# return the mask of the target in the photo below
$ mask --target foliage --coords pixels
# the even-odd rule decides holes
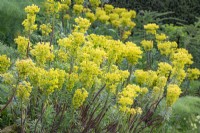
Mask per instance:
[[[187,24],[191,24],[198,20],[195,18],[200,16],[200,10],[199,8],[200,4],[199,0],[167,0],[163,1],[159,0],[109,0],[109,2],[118,7],[122,7],[130,9],[134,9],[137,11],[144,10],[151,11],[166,12],[170,12],[168,11],[175,12],[167,17],[172,18],[171,21],[169,18],[167,22],[168,23],[174,23],[178,22],[173,18],[178,18],[187,22]]]
[[[200,115],[199,111],[200,107],[200,99],[199,97],[185,96],[187,97],[182,97],[176,102],[172,108],[172,114],[170,118],[167,123],[165,132],[198,132],[200,131],[199,126],[200,128]]]
[[[10,47],[13,43],[13,38],[14,38],[19,35],[22,31],[22,27],[21,23],[25,16],[25,14],[23,10],[20,9],[22,9],[26,6],[32,3],[32,2],[37,3],[43,2],[40,0],[33,0],[35,1],[29,0],[22,1],[10,0],[1,0],[0,7],[0,18],[1,22],[0,29],[0,40],[9,45]]]
[[[163,29],[169,37],[170,40],[172,41],[176,41],[178,43],[178,47],[182,47],[185,48],[193,55],[194,59],[194,64],[191,66],[200,68],[200,62],[199,58],[200,54],[198,53],[200,53],[199,49],[200,49],[199,41],[200,29],[200,19],[198,19],[198,21],[194,24],[193,24],[186,26],[181,26],[169,25],[165,25],[162,27]]]

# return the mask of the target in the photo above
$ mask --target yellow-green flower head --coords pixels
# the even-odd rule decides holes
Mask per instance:
[[[167,78],[163,76],[159,76],[157,79],[156,84],[156,86],[160,88],[160,89],[164,89],[165,86],[167,82]]]
[[[54,54],[52,53],[53,47],[52,45],[51,47],[49,42],[44,42],[40,43],[36,43],[38,44],[33,47],[35,48],[30,51],[32,56],[36,58],[36,61],[39,66],[43,66],[47,61],[53,61],[54,57]]]
[[[60,47],[66,49],[70,48],[71,44],[72,46],[72,41],[74,41],[69,38],[65,37],[66,38],[59,39],[57,42]]]
[[[29,14],[34,14],[39,12],[40,10],[40,8],[36,5],[32,4],[31,6],[27,6],[25,9],[25,12]]]
[[[168,56],[172,54],[173,54],[177,47],[177,43],[176,42],[172,42],[166,41],[168,42],[161,42],[163,43],[159,42],[158,45],[159,46],[157,46],[161,54],[164,55]]]
[[[102,15],[97,18],[103,23],[108,23],[108,20],[111,18],[107,15]]]
[[[112,20],[111,23],[114,27],[120,27],[121,21],[119,20]]]
[[[92,7],[97,7],[101,4],[101,0],[89,0],[90,3]]]
[[[8,73],[1,74],[0,72],[0,77],[3,77],[3,82],[8,85],[13,85],[15,83],[15,79],[13,75],[14,74],[12,74],[8,72]]]
[[[173,83],[175,83],[179,85],[181,85],[181,84],[186,77],[186,73],[183,69],[182,67],[182,69],[178,67],[179,68],[174,67],[172,70],[171,77]]]
[[[44,5],[46,10],[48,14],[55,14],[59,12],[61,10],[63,10],[63,7],[60,2],[57,2],[53,0],[47,0]]]
[[[56,51],[57,59],[59,61],[63,63],[66,63],[67,62],[69,58],[69,54],[64,50],[62,49],[60,49]]]
[[[118,94],[119,96],[119,98],[118,103],[123,106],[129,106],[127,105],[131,106],[133,104],[134,98],[136,98],[139,94],[141,92],[141,88],[139,86],[132,84],[134,85],[130,85],[130,84],[122,90],[123,91]]]
[[[115,8],[113,6],[109,4],[106,4],[105,3],[104,8],[107,13],[109,13]]]
[[[187,50],[182,48],[178,48],[180,49],[176,49],[178,50],[174,53],[173,54],[171,58],[172,62],[173,65],[177,67],[182,68],[185,66],[183,65],[190,65],[194,62],[192,60],[193,58],[191,54],[189,54]]]
[[[135,18],[136,16],[136,11],[132,10],[128,11],[131,13],[131,18]]]
[[[93,22],[97,19],[96,18],[94,14],[90,12],[86,12],[85,16],[86,14],[86,17],[91,21],[89,22]]]
[[[131,19],[132,17],[132,13],[127,11],[125,11],[121,13],[121,17],[124,18]]]
[[[31,33],[36,30],[37,30],[37,25],[35,23],[36,15],[33,15],[27,14],[27,18],[22,22],[22,24],[24,27],[26,32],[30,32]]]
[[[122,40],[126,40],[131,34],[131,31],[124,31],[122,36]]]
[[[147,76],[146,83],[145,84],[149,87],[150,87],[154,86],[156,82],[158,77],[156,71],[149,70],[147,71],[148,75],[148,78]]]
[[[190,67],[187,71],[187,76],[189,80],[194,80],[199,78],[200,74],[200,70],[196,68],[191,69]]]
[[[74,94],[72,101],[72,103],[75,109],[79,108],[82,104],[83,105],[84,102],[88,96],[88,92],[83,88],[81,89],[77,89]]]
[[[169,64],[165,62],[160,62],[158,65],[158,67],[157,72],[159,76],[163,76],[168,77],[170,73],[172,70],[172,66]]]
[[[75,3],[81,5],[84,3],[84,0],[74,0]]]
[[[91,34],[87,36],[87,40],[92,43],[94,47],[103,47],[103,48],[107,46],[107,42],[108,38],[107,40],[106,36],[93,34]]]
[[[106,12],[102,9],[98,7],[97,9],[96,7],[96,13],[95,14],[98,19],[101,15],[102,16],[106,15]]]
[[[93,48],[89,46],[86,47],[86,45],[82,50],[81,52],[83,53],[82,55],[80,54],[81,57],[79,57],[83,59],[81,60],[89,60],[94,62],[98,65],[99,65],[107,58],[107,54],[103,49],[99,48]]]
[[[76,73],[72,73],[68,75],[67,76],[67,80],[66,85],[67,85],[66,89],[69,91],[71,91],[72,90],[79,79],[78,74]]]
[[[35,71],[33,71],[35,66],[35,65],[31,59],[26,59],[24,60],[17,60],[16,63],[15,63],[18,74],[19,77],[23,79],[24,78]]]
[[[169,84],[167,90],[167,96],[166,100],[167,104],[168,107],[172,106],[177,100],[178,99],[180,94],[181,94],[181,90],[178,85],[174,84]]]
[[[0,55],[0,74],[5,73],[7,71],[11,64],[10,59],[5,55]]]
[[[30,81],[30,82],[33,86],[37,86],[38,87],[40,83],[41,80],[46,73],[46,70],[42,69],[44,68],[36,67],[34,66],[31,71],[33,71],[28,73],[28,77]]]
[[[107,46],[106,44],[105,49],[108,55],[108,62],[113,63],[117,61],[121,61],[121,59],[123,59],[124,48],[124,44],[119,40],[107,40],[106,42]]]
[[[145,85],[149,87],[151,87],[155,84],[158,77],[155,71],[149,70],[150,71],[136,70],[134,74],[135,76],[136,82],[141,85]]]
[[[69,10],[70,6],[67,4],[61,4],[61,6],[60,11],[65,12]]]
[[[120,23],[121,25],[119,26],[127,27],[125,26],[129,26],[127,25],[131,22],[130,18],[123,17],[121,18],[120,19]]]
[[[111,21],[116,20],[120,19],[119,18],[119,15],[116,13],[110,13],[109,16]]]
[[[156,34],[156,40],[159,41],[163,41],[167,39],[167,36],[165,34],[161,33],[162,34]]]
[[[40,89],[42,89],[43,93],[47,95],[49,95],[55,91],[57,89],[61,90],[60,89],[62,88],[59,88],[59,78],[58,80],[59,75],[58,71],[54,70],[55,69],[51,69],[48,71],[43,71],[45,72],[43,76],[42,74],[42,76],[38,84],[39,84]]]
[[[156,31],[159,27],[159,25],[157,25],[154,23],[149,23],[151,24],[144,25],[144,29],[145,29],[147,33],[156,34]]]
[[[75,19],[76,25],[74,31],[84,33],[87,31],[91,24],[89,20],[84,18],[79,17]]]
[[[126,106],[120,106],[119,109],[121,112],[129,114],[134,115],[137,113],[135,108],[131,108]]]
[[[125,48],[125,52],[124,55],[126,59],[127,57],[128,62],[132,64],[134,64],[138,63],[138,61],[141,57],[142,59],[142,52],[140,48],[141,47],[135,46],[137,45],[131,42],[126,42]]]
[[[79,78],[82,83],[85,87],[89,88],[95,83],[95,79],[101,74],[101,72],[99,68],[99,66],[97,66],[97,64],[91,61],[88,61],[87,60],[83,61],[80,65],[80,69],[81,73],[80,72]]]
[[[140,107],[140,110],[139,108],[133,109],[135,108],[131,108],[132,104],[134,103],[134,99],[142,92],[141,88],[139,86],[132,84],[134,85],[130,85],[130,84],[121,91],[123,92],[118,93],[118,101],[117,101],[120,106],[119,105],[119,110],[126,113],[133,114],[139,113],[139,115],[142,111]]]
[[[128,11],[124,8],[114,8],[113,11],[113,13],[116,13],[121,16],[122,11],[123,12],[125,12]]]
[[[18,36],[18,37],[14,39],[14,40],[18,47],[17,48],[19,53],[23,56],[25,56],[27,51],[29,41],[30,40],[26,38],[21,36]]]
[[[148,74],[146,74],[148,73],[142,70],[136,70],[134,74],[136,79],[136,82],[141,85],[145,83],[146,82],[146,78]]]
[[[73,32],[70,36],[69,34],[69,39],[73,41],[72,42],[73,46],[72,47],[76,48],[82,45],[85,41],[85,37],[83,33],[77,32]]]
[[[32,90],[32,87],[30,83],[25,81],[24,81],[20,83],[19,84],[17,87],[16,95],[20,100],[24,102],[28,100],[29,100],[30,95]]]
[[[71,0],[61,0],[61,3],[66,4],[69,6],[71,5]]]
[[[62,3],[61,2],[61,6],[60,10],[64,12],[65,11],[66,11],[70,8],[68,4]]]
[[[105,77],[105,81],[107,85],[112,84],[119,83],[125,81],[125,79],[127,79],[129,75],[129,73],[126,69],[126,71],[122,71],[122,70],[117,69],[113,72],[106,73],[104,79]]]
[[[141,40],[141,45],[142,45],[145,51],[151,51],[153,47],[153,41],[149,40],[143,40],[142,42]]]
[[[47,36],[52,32],[52,28],[49,22],[48,24],[44,24],[40,25],[40,29],[42,33],[43,36]]]
[[[73,6],[73,10],[76,14],[80,14],[83,10],[83,5],[80,5],[76,4]]]
[[[130,21],[128,21],[127,26],[131,29],[133,29],[136,25],[134,21],[133,23],[130,19]]]

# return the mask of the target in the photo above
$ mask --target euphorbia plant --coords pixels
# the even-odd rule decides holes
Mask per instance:
[[[12,67],[9,59],[4,55],[0,56],[0,73],[5,84],[9,84],[13,93],[5,108],[15,98],[15,104],[11,104],[10,108],[19,105],[21,124],[21,131],[42,132],[107,132],[138,132],[152,127],[152,129],[157,126],[160,121],[163,121],[165,116],[159,116],[155,112],[162,99],[166,98],[166,106],[162,109],[165,111],[175,103],[181,93],[180,85],[183,82],[187,75],[185,71],[192,62],[192,56],[185,49],[177,48],[176,42],[169,42],[164,34],[158,34],[156,30],[160,27],[155,24],[149,24],[144,26],[148,36],[152,39],[146,38],[141,42],[142,47],[132,42],[127,40],[135,24],[132,20],[135,16],[135,11],[129,11],[123,8],[115,8],[111,5],[107,5],[98,7],[100,3],[91,0],[86,7],[82,6],[84,1],[80,0],[75,0],[73,6],[69,0],[60,1],[48,0],[44,3],[48,9],[45,13],[49,22],[40,25],[41,35],[37,35],[47,41],[35,42],[31,41],[32,34],[36,31],[39,26],[35,23],[36,15],[40,10],[38,6],[34,5],[26,7],[27,18],[23,23],[25,29],[24,36],[18,36],[15,40],[20,56],[18,60],[14,62]],[[88,34],[88,29],[95,30],[89,27],[94,23],[98,23],[113,28],[119,35],[119,39],[114,39],[110,36],[98,35],[93,33]],[[197,79],[200,74],[198,69],[193,70],[189,69],[188,77]],[[146,53],[148,58],[146,58],[147,66],[145,70],[141,68],[137,64],[145,60],[141,60]],[[151,62],[154,51],[157,51],[157,55],[163,57],[163,59]],[[74,27],[69,27],[70,23],[74,23]],[[153,63],[157,67],[152,67]]]

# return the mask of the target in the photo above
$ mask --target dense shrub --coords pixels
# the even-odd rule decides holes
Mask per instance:
[[[83,0],[76,0],[71,4],[70,0],[61,1],[47,0],[44,4],[44,11],[35,5],[25,7],[26,17],[22,24],[24,28],[24,32],[13,40],[17,43],[18,59],[13,61],[5,55],[0,55],[0,82],[3,87],[1,90],[5,92],[6,99],[1,100],[2,104],[0,113],[7,112],[1,116],[7,122],[1,123],[1,127],[13,124],[18,126],[22,132],[80,132],[84,133],[89,132],[132,132],[153,131],[163,123],[166,119],[166,115],[178,99],[182,92],[180,86],[189,80],[195,80],[199,78],[200,72],[198,69],[190,69],[189,67],[192,63],[192,55],[185,49],[179,48],[176,42],[170,41],[164,33],[158,30],[160,26],[154,23],[144,24],[142,32],[143,36],[137,45],[129,40],[135,26],[134,18],[137,16],[135,10],[128,10],[124,8],[116,8],[111,5],[103,5],[100,1],[94,0],[87,2]],[[4,115],[9,115],[11,119],[6,120]],[[36,14],[41,11],[40,17]],[[163,98],[167,101],[162,102]]]

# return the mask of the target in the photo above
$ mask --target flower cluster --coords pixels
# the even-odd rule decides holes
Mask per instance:
[[[98,65],[95,63],[91,61],[84,61],[80,64],[80,68],[81,72],[79,76],[80,80],[83,84],[83,86],[87,87],[88,88],[92,87],[92,86],[95,82],[95,80],[98,76],[99,74],[100,76],[101,72]]]
[[[42,33],[43,36],[47,36],[52,32],[52,28],[50,24],[48,23],[49,24],[44,24],[40,25],[40,29]]]
[[[17,87],[16,96],[23,102],[27,101],[28,99],[29,101],[30,94],[32,90],[32,87],[30,83],[25,81],[24,81],[20,83],[19,84]]]
[[[23,27],[24,25],[25,31],[27,31],[29,33],[31,33],[36,30],[37,30],[37,25],[35,24],[36,14],[37,13],[39,12],[40,8],[37,6],[33,4],[32,6],[27,6],[25,9],[26,14],[27,12],[27,17],[22,23]]]
[[[156,30],[160,27],[154,23],[149,23],[151,24],[144,25],[144,29],[145,29],[147,33],[156,34]]]
[[[128,61],[130,63],[134,65],[137,64],[139,59],[142,58],[142,53],[143,53],[140,48],[141,47],[135,46],[137,45],[131,42],[126,42],[125,49],[124,48],[124,53],[123,53],[125,57]]]
[[[88,92],[83,88],[81,89],[77,89],[74,94],[72,101],[73,105],[75,109],[81,107],[79,106],[83,105],[84,102],[88,96]]]
[[[74,13],[79,14],[82,12],[84,7],[82,6],[84,5],[75,4],[73,7],[73,9]]]
[[[85,33],[87,31],[91,24],[89,21],[89,20],[79,17],[80,18],[76,18],[75,21],[77,25],[75,27],[74,31],[77,32]]]
[[[175,42],[171,42],[167,41],[165,42],[159,42],[157,48],[158,46],[158,50],[159,49],[161,54],[164,55],[168,56],[173,53],[176,49],[177,47],[177,43]]]
[[[115,93],[116,91],[117,85],[122,82],[126,80],[124,79],[127,79],[129,75],[129,72],[127,71],[123,71],[118,69],[116,65],[115,67],[114,64],[111,68],[111,70],[108,74],[107,72],[104,77],[106,79],[104,79],[106,83],[107,88],[110,92]]]
[[[19,78],[25,79],[29,74],[35,72],[33,70],[35,66],[35,65],[31,59],[27,59],[23,60],[17,60],[15,64],[18,74]]]
[[[59,11],[64,9],[67,8],[64,2],[61,6],[61,3],[54,0],[46,0],[44,4],[47,14],[53,14],[54,15],[58,13]],[[66,4],[70,3],[71,2],[66,2]]]
[[[40,43],[39,43],[33,47],[35,48],[30,51],[32,56],[34,56],[36,59],[37,64],[41,66],[42,66],[48,61],[52,61],[54,59],[54,55],[51,51],[53,50],[53,46],[50,46],[50,43],[46,42],[47,43],[44,42]]]
[[[92,7],[96,8],[97,7],[101,4],[101,0],[89,0],[90,3]]]
[[[162,34],[157,34],[155,35],[157,42],[159,42],[163,41],[167,39],[167,36],[165,34],[161,33]]]
[[[5,73],[7,71],[11,64],[10,59],[5,55],[0,55],[0,74]]]
[[[18,51],[21,55],[23,58],[25,56],[27,51],[28,46],[29,42],[30,44],[29,39],[26,38],[21,36],[19,36],[15,39],[15,43],[16,43],[18,47],[17,48]]]
[[[176,101],[179,97],[180,93],[181,95],[181,90],[178,85],[174,84],[169,84],[167,90],[167,99],[166,97],[167,106],[172,106]]]
[[[64,83],[66,74],[64,70],[55,69],[51,69],[47,71],[43,69],[39,69],[39,70],[37,74],[38,77],[35,79],[38,79],[38,85],[41,90],[44,94],[49,95],[55,91],[55,90],[59,90],[63,88],[62,87]]]
[[[169,64],[165,62],[160,62],[158,65],[158,67],[157,72],[159,76],[163,76],[168,77],[170,73],[172,70],[172,66]]]
[[[13,74],[9,72],[7,73],[2,74],[0,73],[1,78],[2,76],[3,78],[3,83],[7,84],[8,85],[13,85],[13,83],[14,83],[16,79],[15,79]]]
[[[152,50],[153,46],[153,41],[147,40],[143,40],[142,42],[141,40],[141,45],[142,45],[145,51],[149,51]]]
[[[145,85],[149,87],[152,87],[155,83],[156,82],[158,77],[156,72],[151,70],[146,71],[140,70],[136,70],[135,73],[134,72],[136,82],[141,85]]]
[[[90,22],[94,22],[96,19],[96,17],[94,13],[90,12],[86,12],[86,14],[85,14],[87,19],[91,20],[90,21]]]
[[[141,88],[139,86],[135,85],[128,85],[127,87],[122,90],[123,91],[119,93],[118,96],[119,97],[118,100],[118,104],[120,104],[119,108],[120,110],[120,111],[134,115],[137,114],[135,113],[141,114],[142,112],[141,108],[137,108],[137,109],[130,107],[133,105],[134,101],[134,100],[141,92]]]
[[[200,74],[200,70],[196,68],[192,69],[189,68],[187,71],[187,76],[189,80],[194,80],[199,78]]]
[[[95,15],[97,19],[103,23],[110,24],[119,29],[120,29],[121,35],[120,35],[123,40],[127,39],[131,34],[131,30],[135,27],[136,24],[132,21],[132,18],[135,18],[136,14],[137,13],[133,10],[128,11],[127,9],[123,8],[115,8],[111,5],[105,4],[104,8],[96,8]]]
[[[39,12],[40,10],[41,9],[37,6],[33,4],[34,5],[28,6],[25,8],[25,12],[29,14],[35,14]]]
[[[193,58],[191,54],[189,54],[187,50],[182,48],[178,49],[177,49],[175,53],[174,52],[171,58],[172,62],[173,65],[181,69],[184,68],[185,65],[191,65],[193,63],[192,58]]]

